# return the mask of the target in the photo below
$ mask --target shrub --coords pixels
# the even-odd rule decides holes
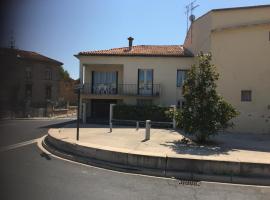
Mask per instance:
[[[171,122],[170,118],[167,114],[170,108],[153,105],[146,106],[128,105],[123,104],[121,105],[115,105],[114,108],[113,118],[115,119],[126,120],[135,120],[142,121],[149,120],[159,122]]]

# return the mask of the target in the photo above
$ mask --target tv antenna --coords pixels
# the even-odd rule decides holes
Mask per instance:
[[[9,46],[12,50],[13,49],[15,48],[15,43],[14,32],[12,29],[10,37]]]
[[[193,15],[193,11],[200,5],[196,4],[198,5],[194,5],[196,2],[196,0],[193,1],[192,1],[187,5],[185,6],[186,10],[185,15],[186,13],[187,21],[187,33],[189,29],[189,21],[190,21],[192,25],[192,23],[195,19],[195,15]]]

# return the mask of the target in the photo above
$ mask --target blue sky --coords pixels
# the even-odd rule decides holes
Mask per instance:
[[[79,62],[73,55],[78,53],[79,51],[105,49],[127,46],[128,42],[127,39],[130,35],[135,38],[134,45],[149,44],[182,44],[186,33],[186,25],[185,6],[191,0],[14,0],[8,11],[8,27],[5,28],[5,36],[1,46],[8,44],[8,36],[13,29],[17,48],[26,50],[35,51],[60,61],[64,63],[64,68],[68,70],[72,78],[78,78],[78,70]],[[197,0],[196,4],[201,5],[195,10],[194,14],[198,17],[212,9],[220,8],[266,4],[270,4],[270,0]]]

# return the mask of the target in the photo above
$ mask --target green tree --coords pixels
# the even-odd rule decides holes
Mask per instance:
[[[187,78],[183,87],[185,102],[180,118],[181,122],[180,121],[181,126],[187,134],[194,135],[197,142],[202,143],[206,142],[209,137],[217,134],[219,130],[223,130],[234,125],[230,120],[238,115],[238,112],[218,94],[216,90],[217,86],[216,81],[218,80],[219,76],[214,65],[211,64],[211,54],[204,54],[201,52],[198,56],[198,64],[192,66]]]
[[[61,79],[66,81],[71,79],[69,74],[67,70],[65,70],[61,65],[60,68],[60,77]]]

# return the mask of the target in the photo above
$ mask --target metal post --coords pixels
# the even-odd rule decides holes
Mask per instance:
[[[139,128],[139,122],[137,120],[136,125],[136,129],[138,132]]]
[[[145,140],[150,140],[150,132],[151,124],[151,120],[146,120],[145,134]]]
[[[77,133],[76,138],[78,142],[79,139],[79,125],[80,121],[79,123],[80,119],[80,89],[78,89],[78,101],[77,105],[78,103],[77,108]]]

